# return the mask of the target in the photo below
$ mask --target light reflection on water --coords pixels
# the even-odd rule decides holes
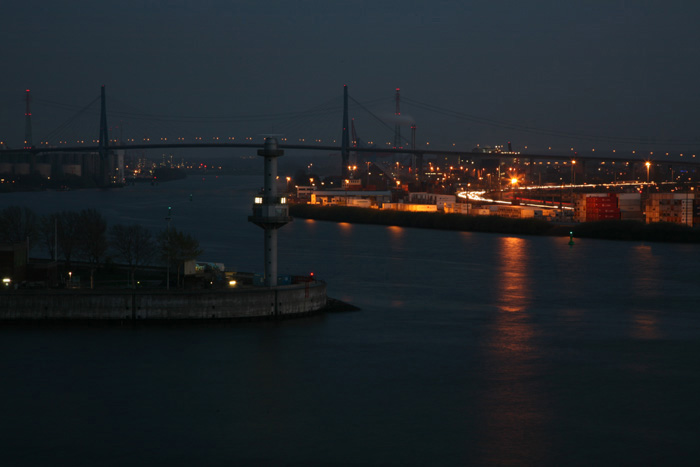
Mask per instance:
[[[352,224],[345,222],[338,222],[337,225],[339,229],[339,233],[344,236],[348,236],[352,234]]]
[[[657,339],[663,336],[659,329],[655,310],[651,307],[644,304],[644,301],[650,301],[659,298],[661,291],[659,290],[656,278],[663,272],[659,270],[657,259],[654,254],[650,245],[635,245],[631,250],[630,261],[631,259],[631,267],[630,267],[632,279],[635,284],[637,296],[642,299],[639,307],[632,310],[633,316],[633,325],[631,331],[632,337],[644,339]]]
[[[531,260],[527,251],[528,242],[522,238],[510,237],[502,237],[500,241],[498,253],[499,261],[497,267],[497,273],[500,278],[496,283],[497,297],[497,303],[502,312],[518,312],[525,311],[529,306],[531,295],[530,277],[532,273],[529,268]]]
[[[512,237],[499,238],[495,268],[497,279],[494,284],[495,305],[496,309],[485,349],[485,389],[482,403],[484,428],[481,445],[483,454],[482,463],[492,465],[510,465],[526,458],[531,465],[541,464],[548,449],[546,439],[543,435],[545,409],[542,399],[542,388],[540,382],[542,368],[539,362],[543,355],[535,339],[536,332],[532,320],[531,294],[532,288],[531,253],[528,240]],[[502,450],[503,445],[512,445],[513,449]]]

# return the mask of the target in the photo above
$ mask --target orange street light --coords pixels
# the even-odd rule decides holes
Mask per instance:
[[[650,178],[650,168],[651,164],[648,160],[645,164],[647,172],[647,184],[649,184]]]

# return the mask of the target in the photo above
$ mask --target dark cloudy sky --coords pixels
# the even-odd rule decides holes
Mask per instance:
[[[657,142],[656,150],[692,149],[699,137],[700,1],[593,0],[469,1],[199,0],[42,1],[28,0],[1,3],[0,138],[15,146],[23,141],[23,89],[32,89],[35,140],[57,128],[69,114],[41,106],[43,101],[83,106],[96,97],[102,84],[107,86],[109,108],[128,108],[159,115],[218,117],[295,112],[326,105],[341,105],[343,84],[348,84],[351,96],[379,113],[392,114],[394,89],[399,86],[406,101],[401,109],[416,119],[420,143],[429,140],[432,147],[498,144],[510,139],[518,146],[592,147],[647,148],[646,143]],[[249,122],[212,120],[207,127],[211,134],[242,136],[270,132],[305,132],[308,138],[340,137],[341,116],[339,111],[295,128],[287,122]],[[391,140],[386,131],[355,107],[359,133],[366,139]],[[465,113],[469,118],[452,118],[409,104],[407,99]],[[580,138],[584,134],[608,138],[597,142]],[[540,130],[553,130],[555,136],[542,135]],[[495,125],[484,124],[486,119],[502,123]],[[503,122],[518,126],[509,130]]]

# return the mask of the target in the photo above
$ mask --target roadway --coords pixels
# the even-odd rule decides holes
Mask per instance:
[[[380,148],[353,148],[349,152],[364,153],[432,155],[455,156],[470,158],[493,158],[506,159],[513,158],[533,160],[589,161],[612,162],[644,162],[676,164],[691,166],[700,166],[700,160],[690,160],[691,156],[684,160],[652,159],[651,156],[619,157],[599,155],[584,155],[578,154],[574,156],[570,154],[532,154],[528,153],[512,154],[434,149]],[[249,149],[262,149],[264,143],[233,143],[229,142],[217,143],[181,143],[157,143],[129,144],[109,146],[109,150],[152,149],[191,149],[195,148],[220,149],[238,148]],[[99,152],[99,146],[95,145],[89,146],[82,145],[78,146],[44,147],[36,147],[29,149],[0,149],[0,155],[35,154],[67,152]],[[299,144],[280,144],[278,148],[286,150],[307,150],[337,152],[342,152],[342,146]]]

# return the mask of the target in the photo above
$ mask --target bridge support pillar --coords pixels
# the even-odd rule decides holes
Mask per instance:
[[[415,174],[416,178],[419,182],[422,181],[423,175],[423,153],[418,153],[414,155],[415,159],[415,168],[414,166]]]

